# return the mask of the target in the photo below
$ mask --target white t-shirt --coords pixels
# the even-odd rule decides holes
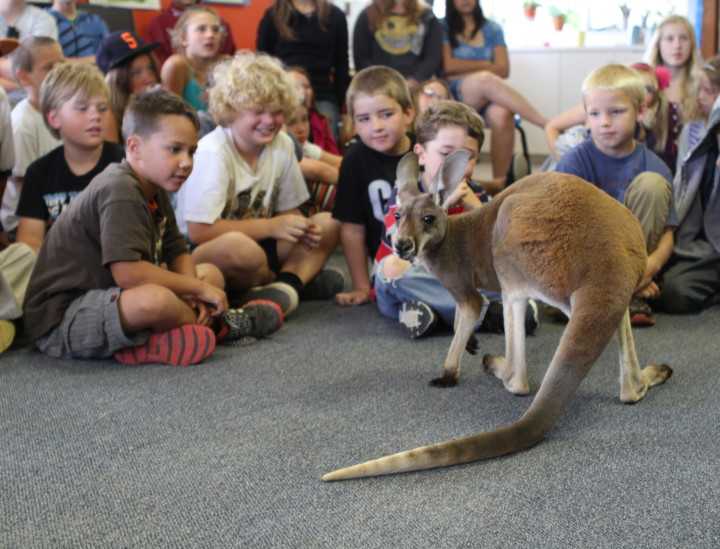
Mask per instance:
[[[235,219],[270,218],[280,212],[296,208],[309,198],[309,193],[299,165],[291,138],[283,132],[279,133],[260,155],[256,172],[252,171],[235,147],[230,129],[219,126],[201,139],[194,157],[194,170],[177,194],[176,217],[181,231],[187,235],[187,221],[212,224],[219,219]]]
[[[0,210],[0,220],[5,230],[10,231],[17,227],[18,221],[15,213],[18,203],[21,188],[13,182],[13,177],[24,177],[26,170],[30,164],[59,146],[63,143],[51,134],[44,122],[42,114],[32,106],[27,98],[17,104],[11,113],[13,133],[15,162],[2,199],[2,206]]]
[[[3,88],[0,88],[0,171],[10,171],[14,166],[15,160],[14,143],[11,118],[11,107],[6,93]]]
[[[56,22],[53,16],[47,12],[35,6],[27,5],[16,19],[13,26],[19,31],[19,38],[21,39],[27,36],[46,36],[58,41],[58,31]],[[8,25],[4,17],[0,14],[0,37],[7,37]]]
[[[303,155],[306,157],[317,160],[320,160],[322,156],[322,148],[315,144],[307,141],[302,145]]]

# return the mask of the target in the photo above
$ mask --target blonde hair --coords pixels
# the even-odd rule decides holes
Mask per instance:
[[[655,81],[655,95],[657,100],[656,104],[651,110],[648,105],[648,110],[646,115],[642,122],[644,127],[651,131],[655,139],[655,144],[653,151],[657,153],[664,152],[667,142],[669,127],[669,108],[668,103],[664,96],[659,89],[659,83],[657,75],[652,67],[642,64],[634,64],[630,67],[641,76],[648,75]]]
[[[297,16],[296,9],[294,8],[292,0],[275,0],[271,8],[271,13],[272,19],[281,37],[286,40],[295,42],[296,38],[293,29],[290,25],[290,17]],[[328,22],[331,10],[331,3],[327,0],[314,0],[316,9],[315,12],[320,28],[323,32],[327,31]]]
[[[620,91],[626,94],[633,104],[637,111],[644,101],[644,84],[640,76],[635,70],[620,64],[608,64],[595,69],[587,76],[583,82],[582,87],[583,96],[590,90]]]
[[[175,51],[179,52],[183,52],[182,40],[186,37],[188,27],[192,18],[198,14],[203,13],[207,13],[215,17],[220,27],[220,33],[221,39],[225,32],[225,28],[218,13],[213,9],[207,6],[201,5],[197,5],[183,11],[181,15],[170,34],[171,42]]]
[[[481,118],[476,110],[463,103],[452,100],[442,100],[428,106],[426,110],[418,114],[414,124],[417,143],[423,145],[436,138],[438,132],[441,128],[449,126],[458,126],[465,129],[469,137],[476,139],[478,143],[478,151],[482,146],[484,139],[484,126]]]
[[[389,67],[376,65],[367,67],[356,74],[352,79],[346,94],[347,109],[350,116],[354,118],[354,103],[359,95],[385,95],[398,103],[401,107],[403,112],[407,113],[412,104],[410,93],[404,77],[397,71]]]
[[[53,46],[61,48],[60,44],[52,38],[44,36],[27,36],[20,39],[18,47],[11,53],[9,58],[10,62],[10,67],[13,75],[17,78],[16,74],[18,70],[23,70],[26,72],[32,72],[35,61],[35,56],[39,48]]]
[[[110,98],[110,91],[103,75],[97,67],[79,63],[63,63],[54,67],[44,79],[40,89],[40,101],[41,113],[46,114],[52,110],[58,110],[68,101],[77,95],[80,101],[87,101],[94,97],[105,97],[109,102]],[[61,138],[58,130],[50,126],[45,116],[44,119],[49,131],[57,138]]]
[[[266,54],[245,50],[239,52],[232,58],[219,62],[213,69],[210,87],[207,91],[209,107],[209,111],[216,123],[223,126],[228,126],[240,111],[262,107],[266,107],[272,110],[282,110],[287,119],[292,115],[299,101],[294,84],[279,60]]]
[[[691,50],[690,55],[684,66],[685,70],[683,92],[681,104],[684,120],[691,120],[702,116],[697,100],[697,81],[701,68],[700,64],[701,58],[697,45],[694,27],[686,17],[674,14],[664,18],[658,26],[649,44],[645,59],[651,66],[665,66],[664,61],[661,56],[660,43],[664,27],[670,24],[680,24],[684,26],[691,43]]]

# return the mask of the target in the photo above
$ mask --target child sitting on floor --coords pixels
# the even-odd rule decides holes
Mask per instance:
[[[262,337],[278,328],[282,318],[276,308],[268,304],[251,304],[244,310],[229,310],[221,274],[213,265],[195,265],[178,230],[167,193],[177,191],[191,172],[200,124],[196,112],[184,101],[163,89],[135,95],[129,104],[123,123],[123,133],[126,137],[126,160],[119,164],[112,164],[91,182],[56,222],[42,245],[26,294],[24,312],[27,334],[44,354],[58,358],[98,358],[114,356],[122,364],[161,362],[173,365],[188,365],[201,361],[213,352],[217,340],[238,341],[245,337]]]
[[[293,84],[279,61],[265,54],[245,52],[217,64],[212,75],[213,84],[208,91],[210,112],[219,126],[200,140],[195,162],[203,168],[194,172],[177,197],[177,219],[193,247],[192,255],[196,261],[213,263],[222,271],[230,291],[235,291],[240,301],[262,298],[277,302],[287,316],[297,307],[299,299],[328,299],[343,288],[344,280],[340,272],[322,268],[338,243],[338,225],[326,211],[306,219],[298,209],[310,196],[296,157],[292,140],[281,128],[296,106],[298,98]]]

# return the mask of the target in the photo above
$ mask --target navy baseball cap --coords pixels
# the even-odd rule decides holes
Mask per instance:
[[[150,52],[159,46],[159,42],[147,44],[132,31],[117,31],[106,36],[100,43],[96,52],[96,64],[104,74],[113,68],[125,61],[133,58],[140,54]]]

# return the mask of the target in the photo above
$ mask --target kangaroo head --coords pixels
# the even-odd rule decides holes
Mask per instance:
[[[397,169],[397,208],[395,213],[397,232],[394,247],[395,254],[402,259],[411,261],[425,250],[429,250],[440,244],[444,239],[447,222],[448,199],[461,181],[467,166],[469,155],[468,151],[460,149],[453,152],[443,161],[427,192],[422,192],[418,186],[419,176],[418,156],[413,152],[407,153],[401,160]]]

